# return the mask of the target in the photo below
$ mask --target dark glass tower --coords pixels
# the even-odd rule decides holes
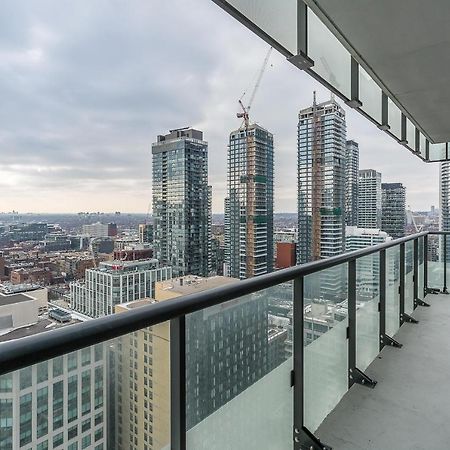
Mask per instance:
[[[168,135],[160,135],[152,146],[153,162],[153,196],[154,242],[155,256],[162,265],[172,266],[174,277],[189,274],[208,276],[210,271],[209,253],[211,236],[211,218],[210,189],[208,185],[208,144],[203,140],[203,132],[190,128],[172,129]]]

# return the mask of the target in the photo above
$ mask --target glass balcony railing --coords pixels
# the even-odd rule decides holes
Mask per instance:
[[[163,302],[132,308],[126,312],[0,343],[0,449],[7,449],[174,449],[327,449],[314,434],[322,422],[355,383],[375,388],[376,382],[364,373],[385,345],[401,346],[394,336],[404,322],[414,322],[414,308],[426,305],[424,298],[427,292],[446,291],[447,234],[425,232],[364,249]]]

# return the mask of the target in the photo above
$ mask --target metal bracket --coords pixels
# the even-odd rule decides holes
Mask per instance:
[[[436,288],[426,288],[426,293],[429,294],[436,294],[436,295],[440,293],[440,290]]]
[[[301,51],[299,54],[292,56],[286,59],[298,68],[302,70],[311,69],[314,65],[314,61],[305,54]]]
[[[403,322],[407,322],[417,324],[420,322],[409,315],[405,313],[404,312],[401,316],[402,323]]]
[[[415,301],[418,306],[428,307],[432,306],[430,304],[426,302],[421,299],[417,298]]]
[[[382,341],[384,345],[388,345],[397,348],[402,348],[403,346],[403,344],[401,344],[397,341],[391,337],[385,334],[386,335],[382,336]]]
[[[383,131],[387,131],[390,130],[390,126],[387,124],[380,124],[382,125],[378,125],[378,128]]]
[[[315,450],[331,450],[333,448],[323,443],[307,429],[304,425],[301,430],[294,429],[294,440],[296,444],[300,444],[300,447],[295,446],[296,449]]]
[[[357,383],[373,389],[376,385],[377,383],[378,382],[372,379],[360,370],[357,368],[353,368],[355,369],[349,369],[350,374],[349,376],[351,380],[355,383]]]

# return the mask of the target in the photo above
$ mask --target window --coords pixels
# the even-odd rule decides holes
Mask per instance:
[[[74,352],[68,355],[68,371],[71,371],[76,369],[77,367],[77,354],[78,353]]]
[[[32,438],[32,397],[31,392],[30,394],[26,394],[20,397],[20,446],[23,446],[31,442]]]
[[[11,373],[4,375],[0,376],[0,393],[11,392],[12,390],[12,373]]]
[[[86,365],[90,364],[91,360],[91,349],[90,347],[82,350],[81,355],[82,362],[82,366],[86,366]]]
[[[68,440],[70,440],[74,438],[78,435],[78,426],[76,425],[70,428],[69,427],[68,434]]]
[[[37,450],[48,450],[48,441],[46,440],[42,442],[37,445]]]
[[[48,377],[48,364],[46,361],[38,364],[37,365],[37,383],[47,381]]]
[[[19,374],[20,382],[20,388],[21,390],[31,386],[32,384],[32,367],[30,366],[20,370],[20,376]]]
[[[91,419],[87,419],[82,422],[82,433],[83,433],[91,428]]]
[[[87,435],[82,438],[82,449],[84,449],[90,446],[91,444],[91,435]]]
[[[54,436],[53,441],[53,448],[55,448],[63,444],[64,441],[63,434],[62,432]]]

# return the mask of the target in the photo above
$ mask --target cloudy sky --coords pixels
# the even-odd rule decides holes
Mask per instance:
[[[209,0],[38,0],[3,0],[0,26],[0,211],[41,212],[114,211],[146,212],[151,199],[151,144],[158,134],[166,133],[170,129],[189,125],[203,130],[205,139],[209,142],[209,175],[213,190],[213,211],[222,213],[226,184],[226,151],[229,132],[241,125],[236,117],[238,99],[244,91],[250,91],[267,50],[267,45]],[[273,132],[275,141],[276,212],[296,212],[296,127],[298,110],[311,104],[313,90],[317,91],[319,100],[326,100],[330,94],[307,75],[295,68],[274,51],[252,108],[252,119]],[[347,109],[347,136],[360,144],[361,168],[371,168],[381,171],[385,182],[403,182],[407,188],[407,202],[414,209],[425,209],[438,204],[438,165],[423,163],[354,111]]]

